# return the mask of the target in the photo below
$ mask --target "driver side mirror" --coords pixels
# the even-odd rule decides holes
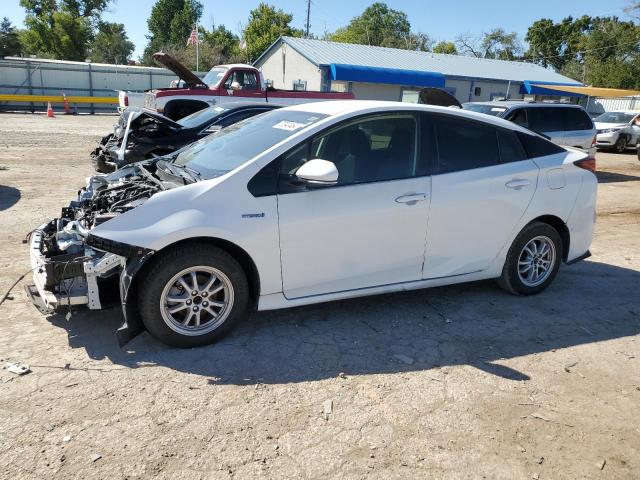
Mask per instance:
[[[339,173],[334,163],[323,159],[314,159],[305,163],[294,173],[299,180],[309,185],[316,186],[330,186],[337,185]]]

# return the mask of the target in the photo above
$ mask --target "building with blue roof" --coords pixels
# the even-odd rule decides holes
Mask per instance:
[[[460,55],[453,55],[290,37],[279,37],[253,64],[262,71],[266,80],[276,88],[285,89],[327,91],[351,91],[360,99],[387,100],[416,102],[419,90],[424,87],[436,87],[445,89],[454,95],[460,102],[493,100],[499,98],[543,100],[549,99],[570,101],[579,95],[544,88],[544,85],[563,85],[582,86],[580,82],[538,65],[524,62],[478,58]]]

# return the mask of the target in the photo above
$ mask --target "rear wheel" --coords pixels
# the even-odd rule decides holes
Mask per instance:
[[[553,280],[557,274],[563,254],[561,238],[557,231],[548,224],[540,222],[534,222],[525,227],[515,239],[508,253],[501,277],[498,281],[501,287],[514,294],[525,295],[530,295],[538,293],[545,289]]]
[[[193,347],[212,343],[226,333],[241,317],[249,301],[249,289],[246,276],[242,268],[234,258],[225,251],[203,243],[175,248],[158,258],[143,280],[144,288],[140,288],[138,300],[142,319],[149,333],[164,343],[179,347]]]

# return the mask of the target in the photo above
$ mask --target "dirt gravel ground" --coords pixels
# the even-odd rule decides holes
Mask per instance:
[[[119,311],[76,312],[68,322],[63,316],[42,316],[28,302],[20,283],[0,308],[0,359],[31,364],[32,373],[19,377],[0,369],[0,478],[129,479],[254,479],[258,478],[639,479],[640,473],[640,165],[635,154],[598,154],[600,184],[597,229],[590,260],[562,269],[552,288],[537,297],[513,298],[488,282],[365,298],[287,310],[251,314],[234,332],[216,345],[192,350],[170,349],[144,334],[120,350],[113,333],[121,321]],[[46,117],[42,115],[2,114],[0,120],[0,291],[2,295],[29,267],[24,235],[43,221],[57,215],[90,173],[88,154],[97,139],[111,129],[115,116]]]

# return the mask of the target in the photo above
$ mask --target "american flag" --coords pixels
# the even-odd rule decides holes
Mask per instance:
[[[198,44],[199,42],[197,27],[197,23],[192,30],[187,40],[187,46],[194,44]]]

